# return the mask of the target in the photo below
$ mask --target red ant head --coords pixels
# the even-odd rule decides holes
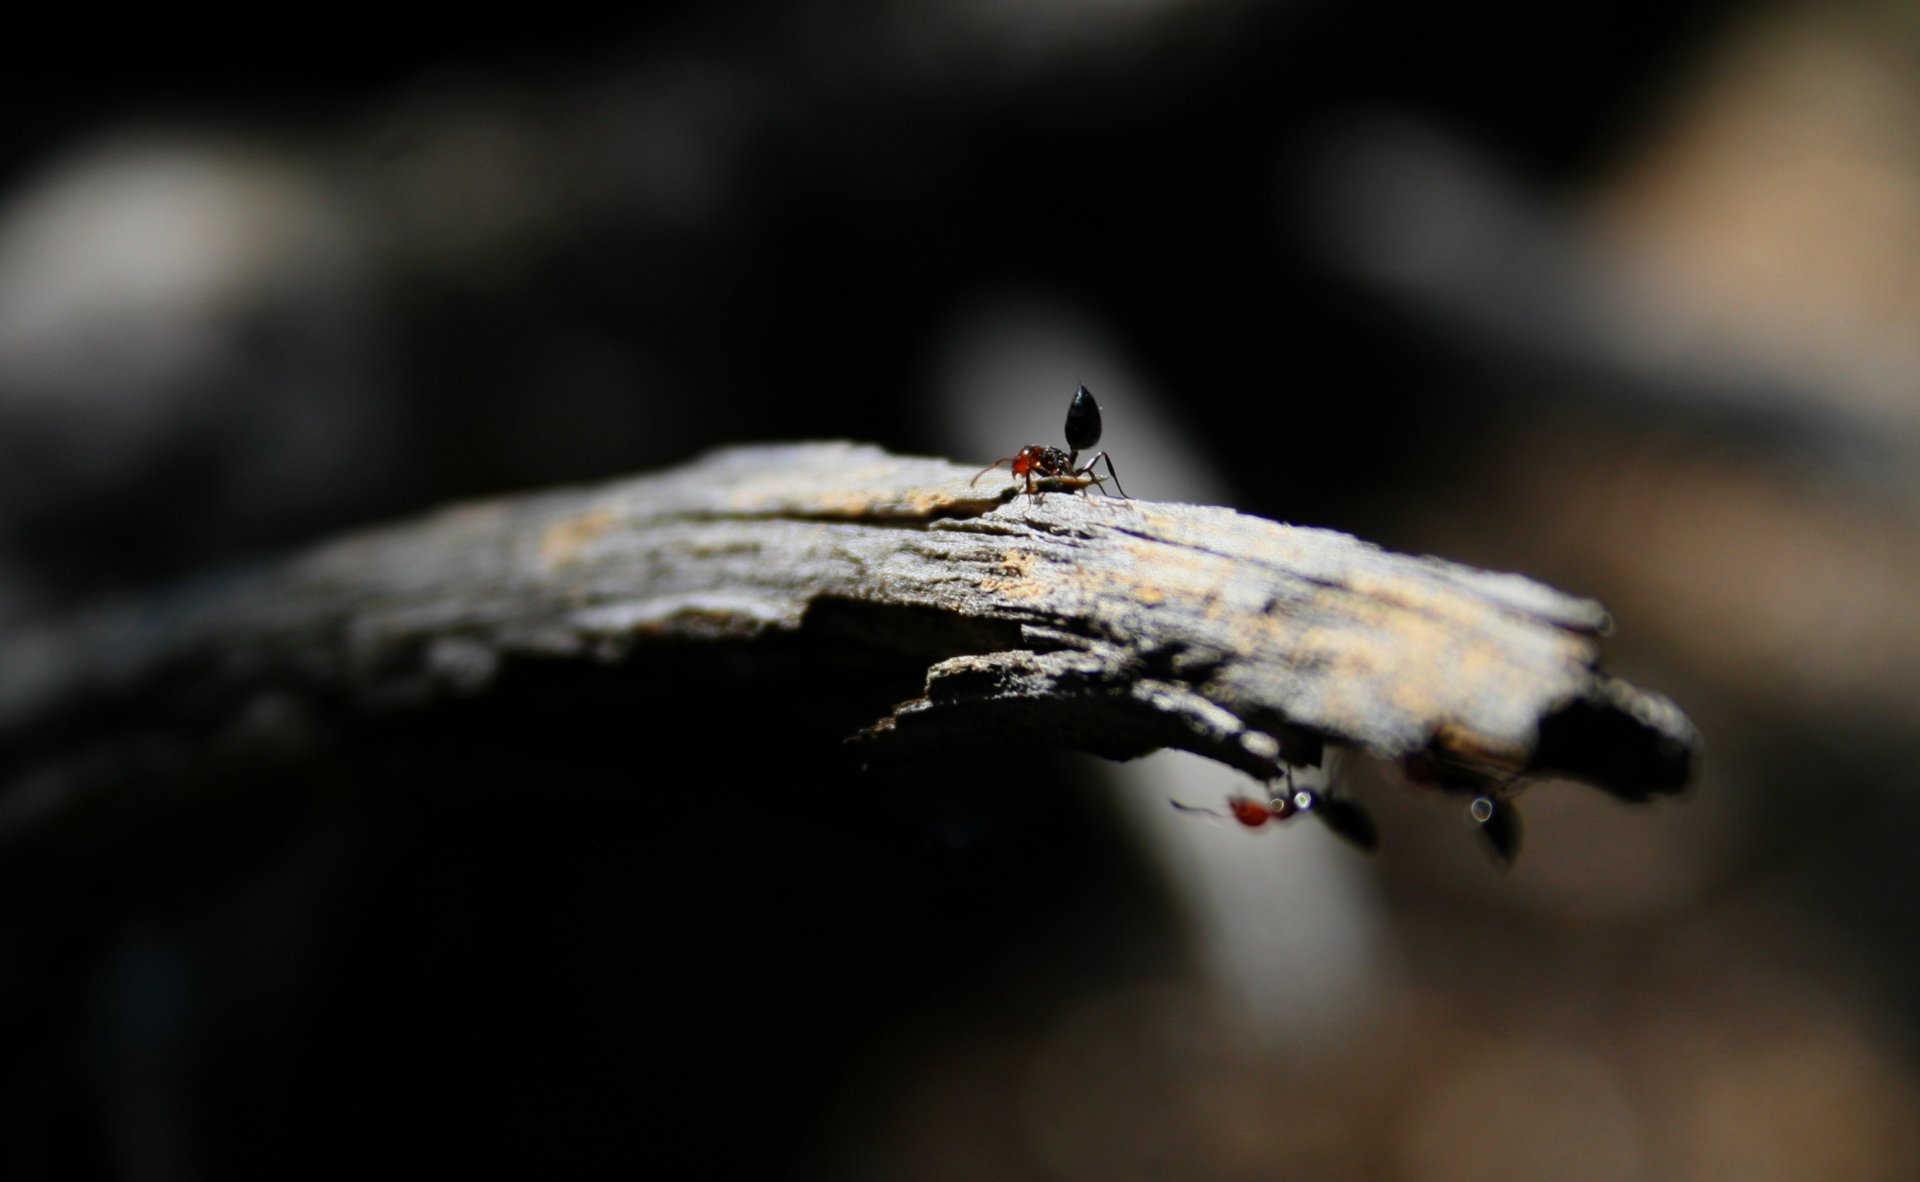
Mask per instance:
[[[1233,796],[1228,799],[1228,807],[1235,820],[1250,828],[1258,828],[1273,818],[1273,811],[1270,803],[1243,796]]]

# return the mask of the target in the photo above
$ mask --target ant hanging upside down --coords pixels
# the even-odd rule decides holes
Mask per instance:
[[[1003,464],[1009,465],[1011,475],[1017,479],[1024,478],[1028,495],[1036,498],[1046,490],[1035,481],[1055,483],[1083,491],[1091,484],[1106,492],[1105,480],[1111,480],[1122,497],[1127,497],[1117,478],[1110,456],[1104,451],[1095,453],[1084,466],[1078,464],[1079,453],[1097,446],[1102,430],[1100,410],[1090,391],[1081,383],[1072,399],[1065,421],[1065,435],[1071,451],[1041,445],[1028,445],[1013,456],[999,459],[976,475],[971,484]],[[1095,473],[1095,464],[1106,462],[1107,475],[1104,479]]]
[[[1369,814],[1356,803],[1334,794],[1330,789],[1295,788],[1290,767],[1282,778],[1268,783],[1266,800],[1240,795],[1229,796],[1227,815],[1249,829],[1259,830],[1269,822],[1284,822],[1297,815],[1309,813],[1320,818],[1338,835],[1368,852],[1378,848],[1378,831]],[[1220,816],[1215,810],[1174,801],[1169,801],[1177,811]]]

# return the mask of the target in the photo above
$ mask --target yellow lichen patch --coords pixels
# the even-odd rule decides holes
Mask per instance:
[[[1232,560],[1220,555],[1182,547],[1170,547],[1158,541],[1140,540],[1127,543],[1125,551],[1134,567],[1153,571],[1159,587],[1165,588],[1159,599],[1167,596],[1201,598],[1215,594],[1232,585],[1236,567]]]
[[[541,536],[539,554],[541,562],[550,569],[574,561],[586,545],[613,527],[618,519],[616,513],[608,507],[600,507],[558,521],[547,527]]]
[[[897,511],[909,517],[930,517],[936,512],[950,509],[955,502],[949,494],[938,490],[922,489],[911,492],[900,501]]]
[[[1031,580],[1006,580],[986,579],[980,585],[982,590],[1002,598],[1031,600],[1044,597],[1048,592],[1045,588]]]
[[[1528,760],[1528,753],[1517,745],[1502,742],[1454,723],[1446,723],[1436,729],[1432,742],[1434,749],[1449,758],[1472,765],[1505,768],[1517,771],[1525,767]]]
[[[752,490],[751,495],[737,494],[729,500],[729,508],[742,514],[775,513],[802,516],[834,517],[856,519],[873,515],[877,508],[871,495],[858,490],[811,492],[797,497],[791,490],[769,489],[762,495],[761,490]]]
[[[869,519],[925,520],[966,505],[983,512],[998,500],[973,498],[963,501],[942,489],[884,490],[878,491],[855,488],[843,490],[800,490],[771,486],[739,489],[727,498],[726,508],[729,513],[750,516],[773,514],[807,517],[839,518],[854,521]]]
[[[1429,620],[1420,620],[1388,637],[1379,646],[1382,667],[1391,670],[1388,693],[1393,704],[1410,716],[1424,718],[1447,715],[1460,708],[1462,704],[1490,694],[1489,682],[1502,671],[1491,667],[1482,647],[1486,639],[1463,636]]]
[[[1124,568],[1093,574],[1075,570],[1071,574],[1073,589],[1091,599],[1116,604],[1124,602],[1144,606],[1152,606],[1171,601],[1179,603],[1196,594],[1192,587],[1181,585],[1170,586],[1159,581],[1136,577]]]
[[[981,584],[982,589],[1002,597],[1030,599],[1043,595],[1046,591],[1032,576],[1031,564],[1033,556],[1029,551],[1010,549],[1003,552],[995,569],[1000,577],[984,579]]]

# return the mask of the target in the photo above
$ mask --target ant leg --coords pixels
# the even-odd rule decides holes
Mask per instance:
[[[1108,477],[1119,490],[1122,498],[1132,499],[1119,484],[1110,456],[1103,451],[1095,454],[1089,461],[1081,473],[1092,477],[1094,483],[1099,484],[1105,493],[1105,485],[1101,478],[1095,476],[1093,471],[1096,464],[1104,460],[1108,469]]]

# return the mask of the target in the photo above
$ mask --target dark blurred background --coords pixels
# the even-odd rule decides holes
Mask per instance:
[[[1920,345],[1920,10],[1900,0],[1436,6],[1181,0],[657,6],[623,24],[366,36],[321,29],[206,69],[157,52],[130,73],[12,81],[0,128],[0,631],[463,497],[630,474],[740,440],[849,437],[982,463],[1058,433],[1077,381],[1101,396],[1108,447],[1134,496],[1207,501],[1540,578],[1611,607],[1610,668],[1679,700],[1705,733],[1708,757],[1687,799],[1636,809],[1571,784],[1530,790],[1520,865],[1497,870],[1449,804],[1357,760],[1342,772],[1382,823],[1386,850],[1368,860],[1310,824],[1261,837],[1166,807],[1219,802],[1232,775],[1166,754],[1132,764],[992,752],[859,775],[809,719],[712,737],[715,692],[643,669],[574,709],[529,680],[461,709],[371,729],[328,757],[256,771],[16,873],[0,910],[0,1177],[157,1179],[287,1177],[372,1167],[692,1170],[810,1178],[1874,1179],[1920,1174],[1913,831],[1920,750]]]

